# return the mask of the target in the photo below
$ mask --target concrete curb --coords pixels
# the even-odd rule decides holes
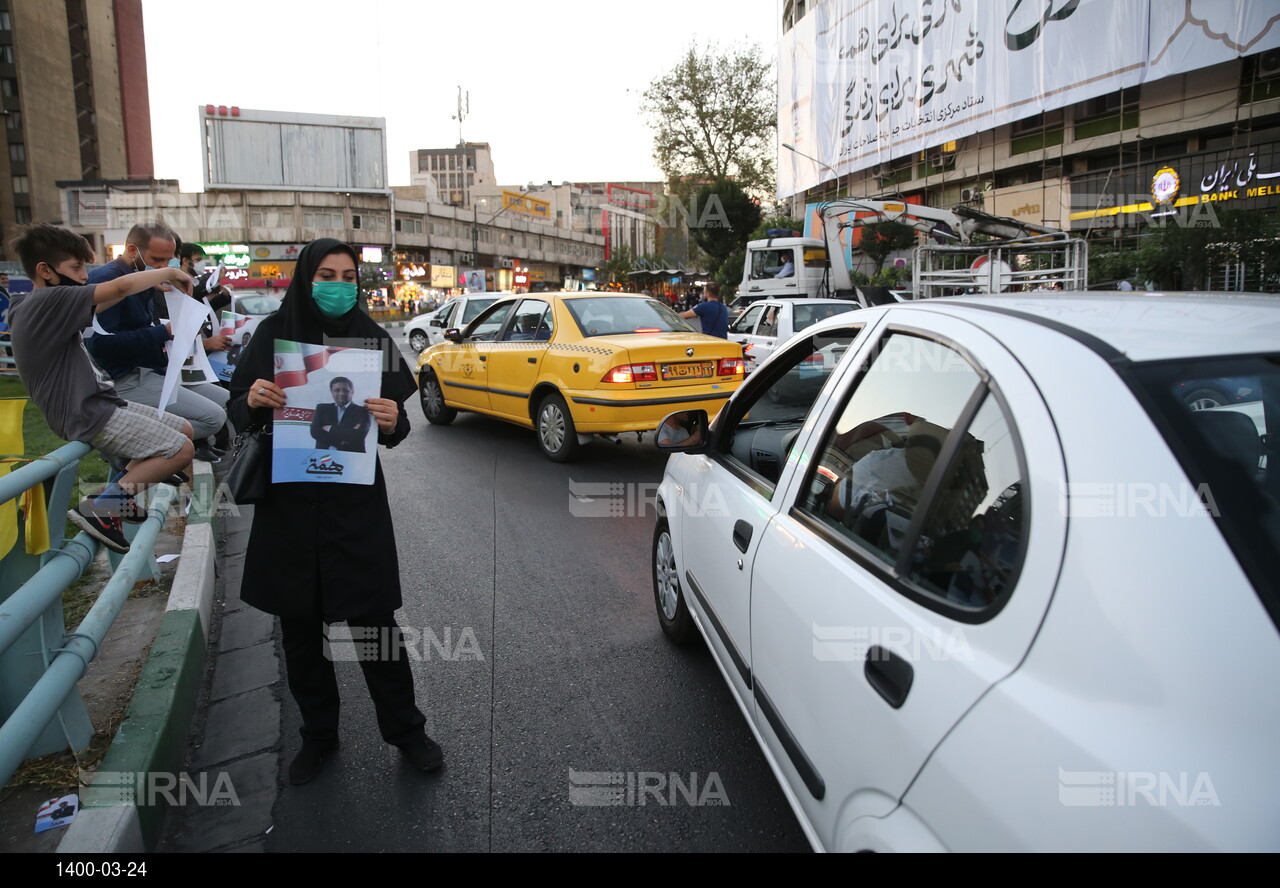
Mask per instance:
[[[177,775],[183,764],[189,732],[203,678],[215,585],[214,572],[216,549],[211,522],[212,500],[199,495],[200,490],[212,490],[214,483],[211,465],[197,461],[194,466],[192,510],[183,539],[181,563],[174,579],[166,611],[134,691],[127,714],[96,773],[95,782],[82,793],[81,810],[57,848],[58,853],[138,853],[155,847],[164,821],[166,795],[181,794],[180,786],[165,794],[156,775]],[[97,777],[112,774],[111,782],[97,785]]]

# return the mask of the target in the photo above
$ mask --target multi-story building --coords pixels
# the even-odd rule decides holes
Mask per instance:
[[[372,192],[262,188],[221,188],[195,193],[180,193],[176,182],[61,182],[65,207],[59,213],[71,228],[89,239],[99,256],[110,257],[123,248],[123,238],[132,224],[155,220],[169,224],[183,239],[203,244],[210,259],[223,259],[234,286],[284,285],[292,277],[295,257],[303,244],[318,237],[338,238],[360,249],[365,262],[382,267],[400,283],[443,290],[456,288],[459,270],[482,269],[489,290],[531,288],[536,284],[554,288],[586,279],[604,260],[604,238],[537,223],[509,213],[486,219],[476,211],[429,202],[418,188],[407,186]]]
[[[425,187],[429,201],[471,209],[475,191],[482,195],[493,195],[497,190],[493,161],[489,144],[484,142],[461,142],[452,148],[420,149],[410,152],[411,185]]]
[[[0,155],[0,226],[5,232],[0,254],[7,257],[7,237],[13,227],[36,220],[58,222],[64,218],[57,180],[151,178],[154,174],[141,0],[0,0],[0,83],[5,149]]]
[[[613,250],[626,245],[635,257],[658,253],[667,202],[662,182],[571,182],[503,186],[497,183],[491,149],[488,142],[459,142],[455,147],[414,150],[410,155],[411,183],[426,200],[475,210],[480,220],[504,213],[531,221],[604,237],[606,260],[612,257]]]
[[[800,209],[835,196],[896,196],[938,207],[960,205],[1077,232],[1091,240],[1091,250],[1134,250],[1145,236],[1166,225],[1214,226],[1226,209],[1280,219],[1280,27],[1274,3],[1249,2],[1124,0],[1108,3],[898,3],[887,0],[786,0],[779,59],[780,142],[795,149],[779,152],[779,194]],[[1218,262],[1209,281],[1214,287],[1259,288],[1275,271]]]

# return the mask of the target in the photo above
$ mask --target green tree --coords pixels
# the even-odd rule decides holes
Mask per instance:
[[[629,283],[629,273],[635,269],[635,260],[631,249],[629,245],[624,244],[612,250],[611,258],[605,262],[601,269],[609,282],[624,283]]]
[[[785,229],[794,231],[803,232],[803,222],[793,218],[776,216],[764,219],[750,236],[748,240],[759,240],[768,238],[767,232],[772,229]]]
[[[868,225],[862,228],[862,235],[859,249],[874,261],[875,267],[873,277],[881,272],[889,256],[896,251],[907,250],[915,246],[916,238],[915,230],[909,226],[895,221],[886,221]]]
[[[776,126],[776,89],[771,67],[759,45],[722,49],[713,45],[701,49],[694,42],[674,68],[653,81],[645,93],[641,109],[649,117],[655,129],[654,156],[658,166],[668,178],[695,177],[716,180],[733,178],[746,190],[772,195],[774,179],[773,137]]]
[[[743,250],[747,241],[760,222],[762,213],[759,203],[736,182],[723,179],[699,189],[696,200],[697,213],[690,216],[691,229],[695,242],[707,257],[709,274],[727,284],[728,278],[737,274],[740,281],[741,265],[737,270],[727,267],[729,259],[735,252]],[[727,273],[722,280],[722,268]]]
[[[1098,285],[1103,288],[1114,288],[1120,281],[1138,278],[1138,257],[1136,252],[1104,248],[1090,249],[1088,264],[1088,279],[1090,286]]]

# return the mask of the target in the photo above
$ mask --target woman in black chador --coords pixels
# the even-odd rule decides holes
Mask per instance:
[[[416,703],[410,663],[401,644],[394,613],[402,604],[397,552],[383,473],[379,462],[373,485],[306,483],[272,484],[255,512],[245,560],[241,597],[247,604],[280,617],[289,688],[302,713],[302,747],[289,769],[291,783],[307,783],[321,770],[325,757],[338,746],[339,695],[331,653],[325,644],[326,624],[347,621],[385,741],[399,747],[412,767],[429,772],[442,763],[441,748],[424,733],[425,718]],[[300,254],[293,279],[278,312],[262,321],[236,364],[228,410],[236,429],[271,423],[273,409],[285,406],[285,391],[273,383],[275,339],[307,343],[383,349],[382,396],[362,402],[378,427],[377,443],[393,448],[411,431],[403,404],[416,390],[414,378],[388,334],[357,307],[357,256],[349,244],[322,238],[307,245]]]

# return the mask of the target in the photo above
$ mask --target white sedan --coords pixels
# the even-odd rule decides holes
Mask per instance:
[[[458,296],[432,312],[415,317],[405,325],[404,333],[410,347],[415,353],[419,353],[429,346],[438,344],[444,341],[444,334],[447,330],[455,328],[462,329],[483,310],[497,300],[501,294]]]
[[[729,330],[729,338],[743,345],[749,374],[781,344],[785,343],[794,335],[821,321],[846,312],[861,309],[860,303],[850,300],[824,299],[768,299],[753,303],[733,322]]]
[[[672,451],[660,492],[652,555],[659,625],[676,642],[702,635],[813,846],[823,850],[1280,850],[1280,693],[1280,468],[1280,300],[1231,294],[1125,294],[936,299],[867,309],[814,327],[779,349],[732,397],[711,425],[699,410],[668,416],[664,450]],[[1246,410],[1193,410],[1180,395],[1190,383],[1223,378],[1257,378],[1259,399]],[[805,365],[824,375],[819,386],[795,387],[794,372]],[[816,356],[835,345],[845,352],[836,365]]]

